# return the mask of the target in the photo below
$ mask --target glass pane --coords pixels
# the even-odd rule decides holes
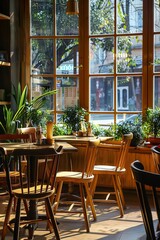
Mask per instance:
[[[59,74],[78,74],[79,72],[79,44],[78,39],[58,39],[57,42],[56,46],[57,56],[57,64],[56,73]]]
[[[142,79],[141,77],[133,76],[126,76],[122,77],[118,77],[117,80],[117,110],[120,111],[141,111],[142,109]]]
[[[136,114],[127,114],[123,113],[125,114],[118,114],[117,116],[116,123],[126,122],[127,121],[135,123],[133,122],[135,121],[137,121],[135,120],[141,116],[142,115]]]
[[[53,40],[47,39],[32,39],[31,42],[31,64],[32,62],[31,70],[32,74],[34,74],[36,68],[36,74],[45,74],[43,73],[49,74],[53,73]]]
[[[121,37],[118,37],[117,39],[118,43],[117,48],[117,53],[116,57],[117,61],[117,72],[120,73],[138,72],[142,72],[142,37],[140,36],[125,36]]]
[[[113,94],[114,78],[112,77],[93,77],[91,78],[90,79],[90,111],[113,111]]]
[[[154,0],[154,30],[155,32],[159,32],[160,30],[160,20],[159,22],[160,16],[160,8],[159,3],[160,5],[159,0]]]
[[[59,111],[63,110],[67,107],[69,107],[73,106],[78,105],[79,99],[79,80],[78,78],[70,77],[58,77],[57,80],[57,87],[58,91],[56,95],[56,109]]]
[[[160,76],[155,76],[154,81],[154,94],[153,92],[154,99],[154,103],[153,101],[154,107],[157,107],[155,106],[160,107]]]
[[[141,0],[131,1],[121,0],[117,0],[117,32],[120,33],[140,33],[142,32],[143,22],[143,1]]]
[[[160,43],[160,34],[158,34],[154,36],[154,72],[160,72],[160,47],[159,49]]]
[[[113,66],[114,60],[114,39],[112,38],[91,38],[90,41],[90,61],[89,59],[90,67],[90,72],[91,74],[100,73],[113,73],[114,65]]]
[[[53,88],[53,78],[48,78],[36,75],[31,78],[32,88],[32,99],[37,97],[44,93],[45,92],[49,90],[53,90],[54,86]],[[53,95],[47,98],[48,100],[46,104],[46,109],[53,109],[54,96]],[[36,70],[35,69],[34,74],[36,74]]]
[[[57,35],[70,35],[70,36],[74,35],[78,35],[79,33],[79,15],[68,15],[66,14],[66,10],[67,0],[56,0],[56,25]]]
[[[96,34],[110,34],[114,32],[114,0],[110,0],[106,1],[107,0],[102,1],[96,0],[90,0],[90,33],[91,35]]]
[[[95,124],[105,125],[109,125],[114,123],[114,115],[112,114],[106,114],[108,115],[104,114],[90,114],[90,119],[89,121]]]
[[[31,35],[34,36],[48,36],[53,35],[53,0],[32,0],[30,6],[31,6],[30,11],[31,9],[31,29],[30,27]]]

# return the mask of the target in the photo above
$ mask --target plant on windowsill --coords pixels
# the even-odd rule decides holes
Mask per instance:
[[[160,108],[158,107],[153,108],[155,109],[149,108],[147,109],[144,115],[143,119],[142,128],[145,135],[146,140],[150,142],[152,144],[159,144],[160,142]]]
[[[73,134],[74,132],[78,132],[81,128],[81,123],[82,121],[85,122],[85,117],[88,113],[83,107],[77,106],[73,106],[75,107],[68,107],[65,109],[63,114],[60,120],[63,125],[64,123],[67,127],[67,133],[69,134]]]
[[[139,115],[133,120],[131,120],[123,121],[110,127],[113,132],[114,139],[117,140],[121,140],[123,134],[133,133],[133,138],[131,142],[130,146],[136,146],[140,144],[143,140],[144,138],[142,128],[142,119],[140,115]]]

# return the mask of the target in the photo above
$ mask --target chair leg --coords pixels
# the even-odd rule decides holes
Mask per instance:
[[[15,227],[14,225],[14,235],[13,240],[18,240],[19,238],[19,231],[20,217],[21,204],[21,200],[22,199],[18,198],[16,210]]]
[[[57,240],[60,240],[59,230],[58,229],[56,221],[54,217],[54,214],[52,210],[51,204],[49,198],[47,198],[46,201],[47,212],[48,212],[52,223],[55,234]]]
[[[120,178],[119,176],[116,176],[116,181],[119,191],[121,199],[122,204],[124,209],[126,208],[126,205],[123,192],[122,190]]]
[[[11,197],[10,196],[9,201],[6,211],[5,218],[4,222],[3,227],[1,238],[1,240],[4,240],[6,235],[7,230],[7,226],[9,222],[10,217],[12,209],[13,197]]]
[[[55,205],[53,209],[54,209],[54,213],[56,213],[57,210],[59,205],[60,198],[63,185],[63,181],[62,181],[58,183],[57,192],[56,193],[55,202],[54,200]]]
[[[93,198],[94,198],[94,196],[97,184],[98,178],[98,174],[95,174],[92,182],[91,183],[90,188],[90,192]]]
[[[79,185],[80,193],[81,200],[83,211],[85,221],[86,227],[87,232],[90,232],[89,226],[89,222],[88,218],[86,205],[84,191],[84,190],[83,186],[84,188],[83,184],[80,183]]]
[[[120,195],[119,190],[117,186],[116,178],[114,174],[112,177],[114,189],[116,197],[117,202],[119,209],[120,213],[120,217],[123,217],[124,215],[123,205],[122,204]]]
[[[87,184],[83,184],[85,185],[85,189],[87,194],[87,206],[89,204],[91,208],[92,214],[95,221],[97,219],[96,214],[96,213],[93,201],[92,196],[90,192],[89,186],[88,183]]]

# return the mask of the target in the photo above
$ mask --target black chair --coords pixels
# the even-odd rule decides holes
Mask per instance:
[[[159,203],[160,199],[160,195],[158,191],[158,188],[160,188],[160,175],[155,173],[149,172],[144,170],[144,166],[143,165],[140,161],[136,160],[131,165],[132,174],[136,184],[137,193],[139,200],[142,216],[146,233],[147,237],[146,239],[149,240],[155,240],[160,239],[160,207]],[[153,200],[155,208],[157,213],[158,221],[157,229],[155,229],[153,221],[152,212],[152,208],[151,197],[153,194]],[[149,189],[153,190],[152,191],[152,195],[148,193]]]
[[[50,198],[55,192],[55,180],[58,166],[59,162],[59,158],[62,153],[62,148],[61,146],[56,150],[51,147],[46,147],[15,149],[12,154],[18,162],[19,168],[19,172],[18,176],[19,180],[19,184],[18,188],[12,188],[12,186],[9,168],[8,170],[7,160],[4,159],[6,169],[7,183],[10,195],[5,217],[1,238],[3,240],[5,239],[7,228],[13,231],[13,240],[19,240],[19,226],[27,224],[29,229],[29,239],[32,239],[33,237],[35,226],[35,222],[37,225],[39,221],[47,221],[50,230],[54,230],[56,239],[59,240],[60,238],[58,229],[51,206],[50,202]],[[21,217],[21,200],[25,200],[29,202],[29,209],[26,217]],[[44,201],[46,208],[46,212],[45,216],[39,216],[37,210],[37,205],[39,201]],[[17,197],[16,214],[15,219],[10,220],[10,216],[12,203],[14,197]],[[25,176],[22,170],[23,155],[26,159],[26,169]],[[0,151],[5,159],[7,155],[5,148],[0,148]],[[44,162],[43,168],[39,162],[39,160],[41,164],[42,158]],[[14,226],[14,231],[11,227],[13,222]]]

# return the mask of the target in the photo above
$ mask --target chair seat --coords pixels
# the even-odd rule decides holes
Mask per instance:
[[[37,185],[36,192],[35,194],[35,187],[30,187],[30,192],[28,195],[28,188],[23,188],[23,192],[22,194],[22,190],[21,188],[13,190],[13,194],[17,197],[21,197],[29,200],[30,199],[39,199],[37,200],[43,199],[47,197],[50,197],[53,193],[54,195],[54,192],[56,191],[52,190],[46,192],[47,185],[43,185],[43,188],[44,190],[41,189],[41,185],[39,185],[38,187]]]
[[[94,173],[95,175],[97,171],[99,175],[100,174],[105,174],[103,173],[108,174],[113,174],[115,171],[115,175],[116,173],[120,174],[118,173],[123,173],[127,170],[125,168],[121,169],[119,167],[119,170],[116,166],[104,165],[95,165],[94,168]]]
[[[85,172],[82,179],[82,172],[70,171],[61,171],[57,173],[56,180],[58,182],[63,181],[72,182],[76,183],[74,182],[92,181],[92,180],[94,177],[94,175],[88,176],[87,175]]]

